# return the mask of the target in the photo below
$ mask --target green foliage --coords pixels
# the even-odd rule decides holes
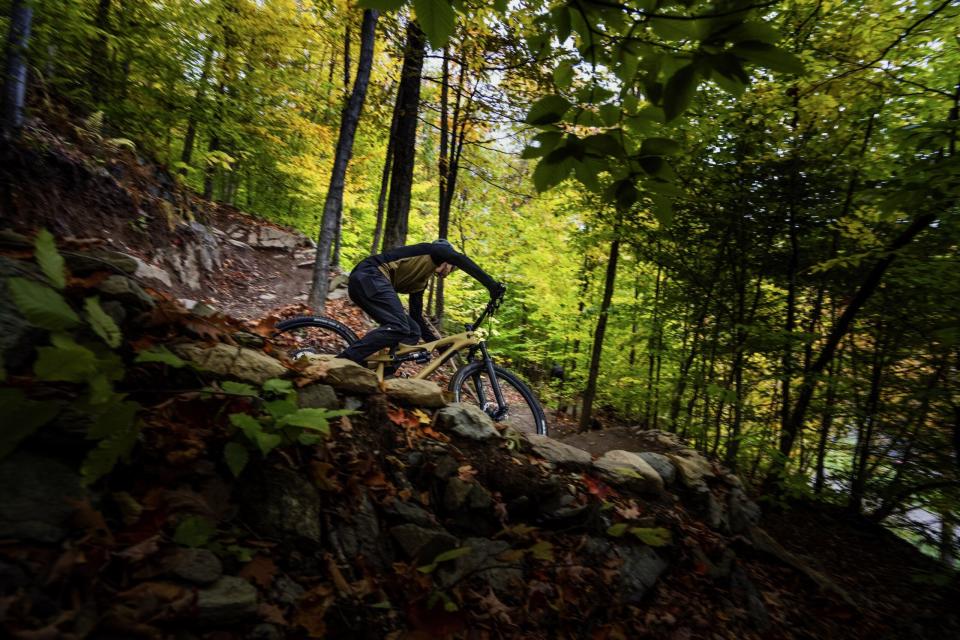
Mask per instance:
[[[20,389],[8,388],[0,388],[0,415],[4,416],[5,425],[0,434],[0,460],[15,450],[16,446],[23,440],[31,435],[38,429],[53,420],[60,411],[60,406],[56,403],[30,400]]]
[[[430,564],[420,566],[416,569],[422,573],[429,574],[436,570],[440,563],[451,561],[472,553],[472,548],[468,546],[464,546],[440,553],[436,556]]]
[[[139,431],[136,415],[140,406],[114,390],[113,384],[125,376],[123,360],[114,350],[121,346],[122,335],[114,320],[102,310],[98,297],[87,297],[83,301],[86,324],[64,296],[49,286],[23,277],[8,277],[4,280],[17,308],[30,323],[49,332],[49,344],[37,347],[33,364],[34,378],[41,383],[64,383],[86,386],[86,393],[78,394],[71,391],[64,403],[31,400],[20,389],[0,389],[0,401],[4,415],[13,418],[16,426],[6,431],[0,447],[0,456],[9,454],[19,442],[53,419],[63,409],[68,407],[91,420],[86,436],[95,443],[80,466],[84,483],[91,484],[107,473],[121,460],[127,457],[136,443]],[[66,282],[64,263],[49,232],[43,230],[36,236],[35,259],[51,285],[64,289]]]
[[[66,270],[64,261],[57,250],[54,238],[47,229],[41,229],[38,233],[35,240],[35,258],[43,273],[54,288],[62,290],[66,285]]]
[[[208,518],[200,516],[190,516],[183,519],[177,526],[172,540],[179,545],[195,548],[208,546],[213,538],[216,534],[216,523],[212,520]]]
[[[151,363],[161,363],[176,368],[181,368],[189,365],[189,363],[178,356],[171,352],[165,346],[161,345],[137,353],[134,362],[138,364]]]
[[[224,451],[224,458],[227,464],[234,476],[239,476],[242,471],[246,466],[249,460],[249,450],[243,445],[236,442],[230,442],[226,444]]]
[[[109,347],[114,348],[119,347],[122,341],[122,334],[119,328],[111,317],[103,311],[98,298],[94,297],[87,297],[84,302],[85,309],[88,323],[94,331]]]
[[[51,331],[60,331],[72,328],[80,323],[80,318],[60,294],[46,285],[22,277],[11,277],[6,280],[7,287],[18,309],[29,322],[37,327]]]

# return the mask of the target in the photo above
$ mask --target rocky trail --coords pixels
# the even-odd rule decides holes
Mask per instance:
[[[826,512],[765,506],[738,477],[668,433],[624,427],[554,439],[522,433],[469,406],[452,404],[439,386],[400,378],[380,385],[372,372],[350,362],[319,357],[290,362],[270,338],[269,319],[293,312],[308,279],[309,243],[300,236],[185,194],[162,170],[127,155],[107,156],[51,133],[45,146],[8,153],[5,171],[18,179],[7,191],[0,255],[4,424],[0,455],[0,626],[12,638],[421,638],[945,638],[960,635],[955,590],[936,584],[937,564],[886,532]],[[355,324],[363,319],[337,292],[329,310]]]

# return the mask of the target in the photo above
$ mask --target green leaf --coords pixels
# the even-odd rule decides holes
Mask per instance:
[[[280,418],[278,422],[278,426],[294,426],[318,431],[329,436],[330,431],[328,421],[331,412],[324,409],[316,408],[301,408]]]
[[[265,392],[269,393],[282,395],[292,392],[294,389],[293,384],[291,381],[278,378],[272,378],[263,383],[262,387]]]
[[[249,440],[256,444],[258,435],[263,431],[263,426],[260,421],[246,413],[235,413],[229,415],[229,420],[231,424],[240,429]]]
[[[672,539],[670,531],[661,527],[653,528],[633,527],[628,531],[633,535],[649,546],[656,547],[661,547],[670,544]]]
[[[673,219],[673,200],[669,197],[657,194],[649,194],[648,196],[653,204],[651,208],[661,227],[665,227],[670,225]]]
[[[162,363],[176,368],[180,368],[188,365],[188,363],[173,353],[169,351],[166,347],[161,345],[148,350],[139,352],[135,358],[134,362],[139,364],[144,363]]]
[[[604,104],[599,107],[599,115],[604,124],[609,127],[614,126],[620,121],[621,109],[617,104]]]
[[[34,365],[34,373],[39,379],[47,381],[85,382],[97,372],[97,359],[94,353],[85,347],[78,344],[70,336],[59,334],[53,334],[52,339],[54,346],[37,348],[38,357]]]
[[[358,0],[358,7],[366,9],[375,9],[381,11],[396,11],[403,7],[403,6],[407,0]]]
[[[126,458],[136,443],[139,432],[139,425],[135,421],[116,430],[99,442],[97,447],[88,454],[81,467],[81,472],[84,484],[91,484],[104,475],[110,472],[121,458]]]
[[[7,278],[8,289],[17,307],[27,321],[36,326],[51,331],[61,331],[75,326],[80,323],[80,318],[59,293],[47,286],[28,279],[17,277]]]
[[[230,442],[225,446],[224,453],[224,458],[228,466],[235,477],[238,477],[248,462],[249,458],[249,451],[245,446],[237,442]]]
[[[655,34],[664,39],[669,40],[698,40],[701,38],[702,24],[700,20],[679,20],[663,18],[651,18],[650,24]]]
[[[57,250],[55,240],[52,234],[45,229],[41,229],[35,238],[35,258],[43,273],[56,289],[63,289],[66,285],[66,273],[64,260]]]
[[[106,403],[115,397],[114,391],[109,377],[101,372],[91,377],[88,382],[89,392],[89,401],[91,405],[101,405]]]
[[[763,22],[748,21],[740,24],[728,31],[724,32],[722,37],[727,41],[735,43],[745,41],[753,41],[771,43],[776,43],[782,38],[781,34],[769,23]]]
[[[689,64],[679,70],[671,76],[666,85],[663,98],[663,107],[667,123],[673,120],[687,109],[695,96],[699,80],[699,74],[694,64]]]
[[[553,79],[558,88],[565,88],[569,87],[572,81],[574,72],[572,60],[565,60],[558,65],[553,72]]]
[[[259,432],[256,436],[255,442],[264,457],[275,448],[281,444],[282,440],[282,436],[278,434]]]
[[[547,541],[541,540],[536,543],[528,549],[528,550],[535,559],[546,561],[554,561],[555,557],[553,552],[554,546],[553,544]]]
[[[804,74],[804,65],[798,57],[791,53],[768,43],[753,41],[747,41],[736,44],[728,51],[739,57],[750,61],[777,72],[799,75]]]
[[[571,31],[571,21],[570,10],[566,5],[562,4],[551,10],[550,16],[556,28],[556,35],[559,43],[562,44],[569,38]]]
[[[142,408],[138,403],[130,401],[117,401],[112,404],[96,417],[88,429],[87,434],[87,439],[102,439],[130,428],[136,421],[136,414]]]
[[[207,545],[216,533],[216,523],[208,518],[200,516],[189,516],[179,523],[176,529],[173,537],[173,541],[178,544],[194,548]]]
[[[623,536],[626,532],[630,525],[627,523],[618,523],[611,526],[607,529],[607,534],[613,537],[619,537]]]
[[[544,192],[563,181],[569,174],[571,169],[571,165],[567,160],[555,161],[551,161],[549,156],[540,160],[535,169],[533,175],[534,186],[538,192]]]
[[[559,121],[570,107],[571,103],[559,95],[549,95],[542,98],[533,104],[526,118],[526,124],[539,125],[550,124]]]
[[[662,137],[652,137],[644,140],[640,151],[641,155],[652,155],[656,156],[675,155],[681,151],[681,147],[679,143],[673,139]]]
[[[430,44],[435,48],[439,49],[445,46],[454,30],[455,20],[455,13],[448,0],[413,0],[417,21],[425,33]]]
[[[466,555],[472,552],[472,548],[467,546],[454,549],[441,553],[434,558],[433,562],[427,565],[418,567],[418,571],[429,574],[432,573],[441,562],[453,560]]]
[[[266,410],[275,420],[282,420],[277,426],[283,426],[282,419],[298,410],[297,404],[294,399],[286,398],[269,401],[263,405]]]
[[[223,381],[220,384],[222,390],[226,393],[232,395],[255,397],[259,396],[256,388],[248,384],[230,381]]]
[[[122,341],[122,334],[112,317],[103,310],[97,297],[89,297],[85,299],[84,304],[88,323],[94,331],[109,347],[114,348],[119,347]]]
[[[0,460],[12,452],[20,442],[53,419],[60,412],[60,407],[57,403],[50,401],[42,402],[28,399],[21,390],[10,388],[0,388],[0,414],[3,418],[4,426],[0,431]]]

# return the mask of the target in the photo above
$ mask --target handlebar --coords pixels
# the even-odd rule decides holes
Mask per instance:
[[[467,331],[471,331],[480,325],[487,316],[492,316],[497,310],[503,301],[504,293],[499,294],[496,298],[492,298],[478,317],[473,323],[468,323],[464,325]]]

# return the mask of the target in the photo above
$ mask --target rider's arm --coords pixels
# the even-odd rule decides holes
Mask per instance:
[[[434,243],[420,243],[391,249],[374,257],[377,264],[381,264],[409,257],[429,254],[436,265],[446,262],[461,269],[483,285],[494,296],[500,292],[500,285],[489,275],[468,257],[458,252],[448,243],[432,242]]]
[[[499,284],[489,275],[473,261],[468,257],[458,252],[451,246],[445,243],[430,243],[431,249],[430,255],[435,263],[440,264],[445,262],[453,265],[459,268],[479,282],[493,295],[497,294],[499,290]]]
[[[423,314],[423,290],[409,294],[409,307],[410,315],[418,325],[421,331],[421,335],[425,342],[430,342],[440,339],[425,321]]]

